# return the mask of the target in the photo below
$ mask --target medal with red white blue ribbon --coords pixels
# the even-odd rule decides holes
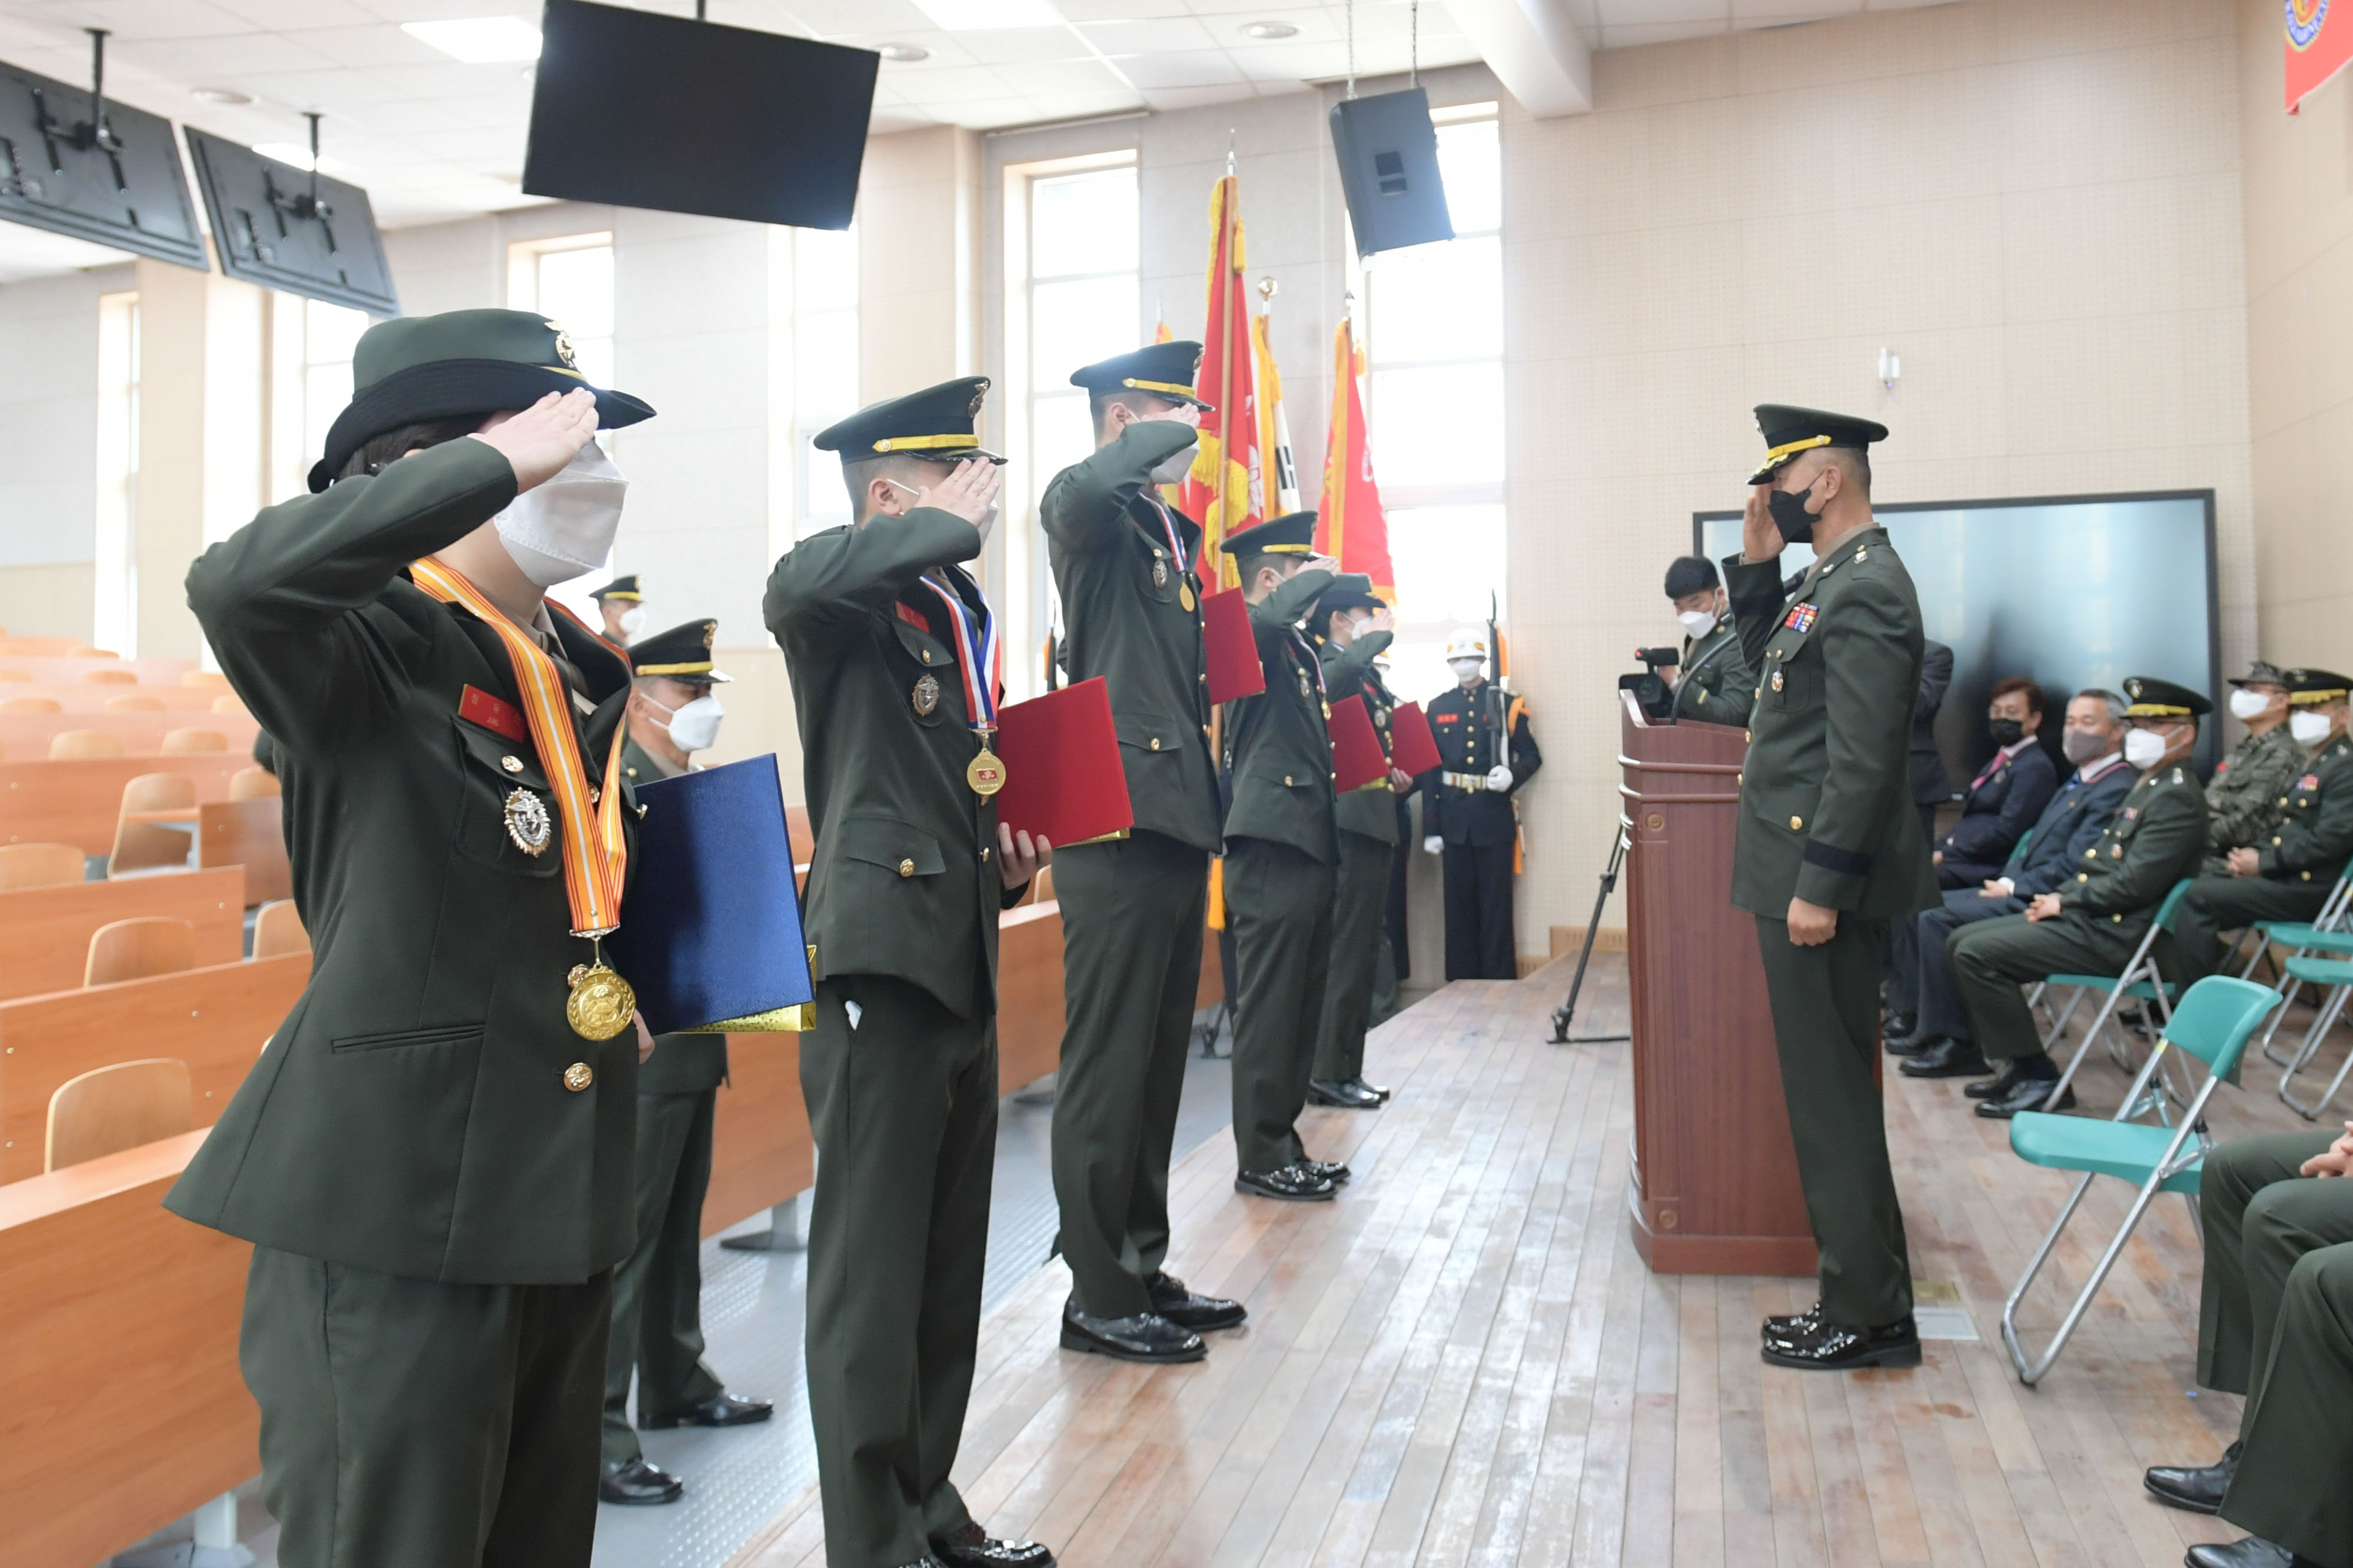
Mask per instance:
[[[975,626],[974,612],[959,595],[927,577],[923,582],[943,603],[958,648],[960,670],[965,693],[968,726],[979,739],[980,749],[966,768],[966,782],[976,794],[987,798],[1002,789],[1005,780],[1004,765],[990,747],[997,724],[997,695],[1001,682],[1002,649],[997,621],[982,607],[980,626]]]
[[[1184,609],[1189,612],[1196,608],[1196,602],[1190,584],[1183,581],[1189,567],[1178,531],[1175,528],[1172,515],[1166,504],[1156,496],[1151,496],[1150,500],[1162,523],[1172,553],[1174,569],[1179,579],[1179,598]]]

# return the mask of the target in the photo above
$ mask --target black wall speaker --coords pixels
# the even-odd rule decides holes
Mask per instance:
[[[1440,173],[1436,135],[1425,91],[1416,87],[1404,91],[1342,100],[1332,107],[1329,119],[1345,197],[1360,258],[1382,251],[1454,237]]]

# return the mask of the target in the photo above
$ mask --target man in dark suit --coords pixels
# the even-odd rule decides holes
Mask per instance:
[[[1920,816],[1924,839],[1934,844],[1937,809],[1952,797],[1951,784],[1934,732],[1934,726],[1951,681],[1955,664],[1954,649],[1933,639],[1924,641],[1923,668],[1913,714],[1908,753],[1911,795]]]

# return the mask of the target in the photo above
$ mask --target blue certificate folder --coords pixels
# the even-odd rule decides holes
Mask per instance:
[[[765,755],[635,786],[641,816],[621,926],[606,942],[613,965],[633,988],[648,1025],[654,1034],[723,1028],[750,1031],[799,1028],[800,1005],[814,998],[775,755]]]

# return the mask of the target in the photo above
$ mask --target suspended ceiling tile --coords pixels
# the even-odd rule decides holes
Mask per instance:
[[[1212,48],[1153,54],[1113,57],[1118,68],[1137,89],[1219,87],[1243,83],[1249,79],[1241,65],[1225,52]]]
[[[1087,42],[1107,56],[1119,57],[1147,53],[1192,51],[1218,47],[1225,41],[1196,17],[1181,16],[1078,24],[1075,29]]]

